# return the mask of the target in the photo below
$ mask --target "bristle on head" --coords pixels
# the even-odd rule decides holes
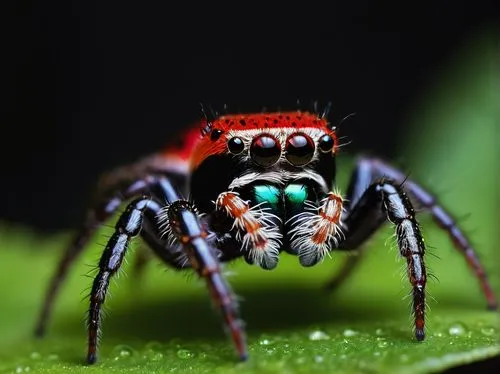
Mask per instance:
[[[210,132],[213,125],[213,123],[217,118],[216,114],[212,107],[207,105],[203,103],[200,103],[202,113],[204,117],[204,121],[202,122],[201,135],[204,136]]]

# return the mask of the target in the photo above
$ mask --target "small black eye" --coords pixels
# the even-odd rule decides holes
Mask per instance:
[[[322,136],[319,141],[319,147],[321,151],[321,152],[325,153],[329,152],[333,149],[334,145],[334,141],[332,137],[330,135],[326,134]]]
[[[306,164],[310,162],[314,154],[315,146],[313,141],[308,135],[300,133],[296,133],[289,136],[287,140],[285,149],[287,154],[285,156],[289,162],[293,165],[297,166],[301,166]]]
[[[272,135],[266,134],[262,134],[253,139],[250,149],[250,154],[253,161],[259,165],[264,167],[268,167],[273,165],[279,160],[281,153],[281,149],[278,142]]]
[[[214,141],[218,140],[222,134],[223,132],[222,130],[218,129],[214,129],[211,131],[210,138],[213,142]]]
[[[237,154],[241,153],[244,149],[244,144],[242,140],[238,137],[233,137],[227,142],[229,152],[236,155]]]

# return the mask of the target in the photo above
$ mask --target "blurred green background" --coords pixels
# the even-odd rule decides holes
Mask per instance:
[[[83,367],[86,339],[84,320],[90,279],[83,277],[97,261],[110,230],[104,227],[73,271],[58,300],[47,337],[38,341],[32,338],[31,333],[47,282],[69,234],[43,236],[26,228],[4,225],[0,230],[0,280],[2,305],[0,309],[0,372],[134,372],[138,373],[161,372],[319,372],[431,372],[491,357],[500,354],[498,313],[485,311],[485,301],[472,274],[445,234],[437,229],[429,217],[422,214],[421,221],[428,248],[427,265],[438,280],[430,279],[426,341],[417,344],[412,335],[408,296],[409,286],[403,271],[404,267],[391,238],[392,228],[388,226],[366,245],[366,259],[352,278],[336,294],[328,295],[321,291],[321,285],[346,258],[340,253],[333,253],[332,258],[313,268],[301,268],[295,258],[284,255],[276,271],[266,272],[239,261],[227,266],[230,282],[241,299],[241,313],[247,324],[251,359],[245,363],[237,363],[230,343],[223,333],[218,317],[212,310],[203,284],[192,276],[170,270],[153,260],[141,280],[134,277],[128,265],[111,287],[112,297],[107,299],[99,364],[93,367]],[[412,177],[431,189],[454,215],[471,238],[478,251],[498,295],[500,291],[498,259],[498,138],[500,91],[498,64],[498,45],[494,34],[489,31],[477,34],[447,63],[408,114],[407,122],[411,125],[400,129],[399,134],[386,134],[400,138],[400,161]],[[349,173],[354,164],[350,154],[340,156],[339,186],[346,186]],[[133,262],[134,252],[129,251],[129,263]]]

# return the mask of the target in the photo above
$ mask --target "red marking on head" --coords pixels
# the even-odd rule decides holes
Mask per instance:
[[[200,141],[201,140],[201,136],[198,124],[196,126],[185,131],[181,133],[179,137],[173,141],[171,141],[167,147],[162,151],[162,155],[170,157],[174,156],[184,161],[188,161],[191,157],[195,148]]]
[[[296,112],[245,114],[237,114],[221,116],[213,122],[212,128],[220,129],[225,132],[232,130],[264,129],[267,128],[292,127],[302,128],[305,127],[316,127],[320,128],[327,127],[327,123],[326,119],[317,117],[318,115],[307,112],[302,112],[296,111]]]
[[[194,150],[191,160],[191,168],[194,169],[204,161],[208,156],[227,153],[227,139],[226,135],[228,131],[237,131],[257,129],[284,128],[295,128],[299,129],[306,128],[319,128],[323,129],[334,138],[336,149],[337,143],[334,131],[329,128],[327,120],[309,112],[304,112],[297,111],[293,112],[281,112],[270,113],[234,114],[222,116],[213,121],[210,132],[206,133],[201,139],[199,143]],[[221,136],[213,138],[214,132],[220,132]],[[201,124],[203,128],[207,125],[205,122]]]

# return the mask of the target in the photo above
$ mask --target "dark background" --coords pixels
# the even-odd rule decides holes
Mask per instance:
[[[479,28],[494,21],[493,14],[482,8],[467,9],[436,2],[429,8],[397,8],[357,2],[338,2],[330,5],[276,7],[240,4],[239,8],[217,7],[212,5],[159,3],[148,5],[125,1],[116,4],[69,1],[24,3],[16,11],[14,27],[6,43],[13,51],[7,54],[6,97],[7,120],[2,121],[0,156],[2,206],[0,220],[25,223],[49,231],[73,227],[81,217],[93,184],[100,172],[161,148],[174,132],[200,118],[199,102],[218,104],[225,102],[235,111],[260,110],[261,106],[292,108],[297,98],[305,102],[315,99],[334,102],[331,120],[338,121],[350,113],[357,113],[344,128],[352,141],[348,151],[369,150],[387,157],[395,157],[394,143],[405,134],[405,116],[455,51]]]
[[[411,8],[408,3],[399,9],[392,5],[344,1],[322,5],[303,3],[272,8],[270,4],[242,3],[236,7],[162,2],[151,6],[127,0],[116,4],[69,1],[24,3],[13,12],[12,25],[4,35],[4,94],[0,137],[1,221],[26,224],[46,232],[74,227],[81,217],[92,187],[101,172],[114,166],[132,161],[161,147],[179,129],[200,118],[199,102],[218,104],[227,103],[235,111],[259,110],[263,106],[270,108],[293,108],[297,98],[305,102],[315,99],[333,102],[332,121],[339,121],[352,112],[357,113],[344,127],[352,142],[348,151],[368,150],[389,158],[397,157],[395,145],[405,134],[405,120],[411,108],[442,71],[444,65],[475,31],[494,22],[497,12],[479,7],[466,8],[454,3],[435,2],[429,7]]]

